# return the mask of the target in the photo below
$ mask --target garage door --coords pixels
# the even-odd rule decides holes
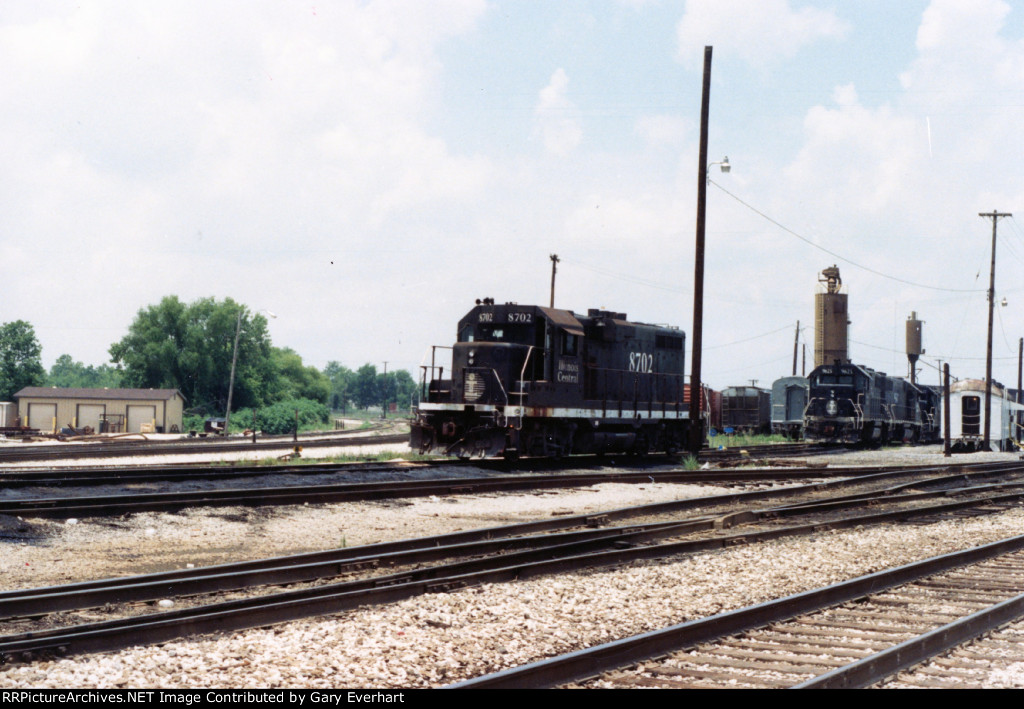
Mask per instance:
[[[143,423],[148,424],[154,421],[156,416],[156,406],[134,405],[127,407],[127,432],[140,432]]]
[[[91,427],[94,432],[98,432],[100,427],[100,421],[105,413],[105,405],[98,405],[78,404],[76,414],[76,425],[78,428]]]
[[[54,431],[57,404],[51,404],[29,403],[28,408],[29,427],[43,431]]]

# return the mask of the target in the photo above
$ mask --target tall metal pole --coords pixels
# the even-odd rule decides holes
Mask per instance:
[[[693,313],[692,354],[690,396],[690,451],[695,455],[699,452],[703,442],[704,435],[700,404],[701,384],[702,321],[703,299],[705,228],[707,172],[707,150],[712,46],[705,46],[704,59],[698,175],[698,200],[696,222],[696,240]]]
[[[557,254],[551,254],[550,257],[552,264],[550,299],[550,308],[554,308],[555,286],[556,273],[557,269],[556,265],[560,260]]]
[[[994,304],[994,285],[996,250],[997,221],[999,217],[1013,216],[1009,213],[1000,213],[996,210],[990,213],[979,213],[980,217],[992,218],[992,240],[991,253],[990,284],[988,292],[988,300],[989,304],[988,315],[987,345],[986,364],[985,418],[983,444],[985,451],[990,449],[991,394],[992,388],[992,351]]]

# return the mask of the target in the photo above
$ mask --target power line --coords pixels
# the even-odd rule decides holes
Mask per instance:
[[[823,247],[800,235],[751,205],[712,180],[707,181],[738,202],[774,225],[811,246],[853,266],[890,280],[913,286],[932,290],[962,293],[972,293],[977,291],[967,289],[956,289],[933,286],[917,283],[886,274],[853,261],[837,253]]]
[[[726,347],[746,342],[787,330],[788,330],[793,326],[788,324],[775,330],[752,336],[744,339],[718,345],[703,348],[705,351],[708,350]]]

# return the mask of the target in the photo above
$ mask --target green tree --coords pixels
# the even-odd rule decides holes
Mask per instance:
[[[381,373],[377,375],[376,382],[376,395],[377,399],[375,403],[382,407],[396,404],[396,397],[395,372],[390,372],[386,374]]]
[[[39,386],[44,383],[46,374],[41,362],[41,347],[35,335],[33,327],[27,321],[19,320],[0,325],[0,400],[12,401],[15,393],[27,386]]]
[[[331,381],[331,394],[329,404],[332,409],[347,409],[348,404],[352,397],[356,373],[336,361],[329,361],[323,371],[324,375]]]
[[[396,397],[399,410],[408,410],[415,403],[419,401],[419,388],[416,382],[410,373],[405,370],[396,370],[395,375]]]
[[[372,405],[379,403],[380,399],[378,395],[377,386],[377,377],[376,366],[369,364],[365,364],[357,370],[354,382],[353,395],[353,399],[359,408],[365,409]]]
[[[275,400],[280,399],[305,399],[327,405],[330,398],[332,387],[330,379],[314,367],[304,365],[300,356],[291,348],[274,348],[272,350],[273,363],[278,376]]]
[[[126,336],[110,347],[111,360],[123,370],[124,383],[131,387],[177,388],[183,393],[193,408],[202,407],[209,413],[222,413],[226,404],[236,329],[239,333],[238,351],[233,393],[233,408],[264,405],[269,402],[279,384],[265,318],[228,298],[221,302],[207,297],[186,305],[175,296],[166,296],[159,304],[139,310]]]
[[[85,365],[81,362],[75,361],[67,354],[62,354],[52,366],[45,380],[45,386],[51,386],[69,388],[118,388],[122,386],[122,377],[120,372],[109,364],[104,364],[97,367],[92,365]]]

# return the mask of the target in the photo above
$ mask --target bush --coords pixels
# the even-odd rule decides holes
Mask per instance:
[[[296,409],[298,412],[298,424],[300,430],[323,427],[330,422],[330,409],[324,404],[307,399],[294,399],[281,402],[256,410],[256,425],[257,429],[271,435],[281,435],[293,432],[296,421]],[[242,409],[233,413],[231,419],[231,428],[238,431],[251,428],[253,421],[253,413],[251,409]]]

